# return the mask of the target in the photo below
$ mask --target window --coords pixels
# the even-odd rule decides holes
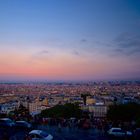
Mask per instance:
[[[122,133],[123,131],[120,129],[116,129],[111,132],[118,132]]]
[[[43,138],[41,136],[36,134],[36,138]]]
[[[36,138],[35,134],[31,134],[30,137],[32,138]]]
[[[43,131],[42,133],[41,131],[41,136],[46,137],[49,135],[47,133]]]

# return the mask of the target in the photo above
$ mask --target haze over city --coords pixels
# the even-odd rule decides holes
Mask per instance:
[[[18,0],[2,0],[0,3],[0,77],[1,80],[110,80],[115,79],[120,80],[131,79],[131,80],[140,78],[140,29],[140,1],[138,0],[93,0],[29,0],[20,1]]]

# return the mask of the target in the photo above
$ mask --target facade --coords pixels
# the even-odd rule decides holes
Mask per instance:
[[[94,115],[92,116],[96,118],[101,117],[106,117],[107,111],[107,106],[103,105],[93,105],[95,106],[90,106],[89,108],[89,112],[90,112]]]
[[[15,108],[18,108],[18,103],[16,102],[11,102],[13,103],[9,103],[1,104],[0,107],[0,113],[3,113],[8,114],[10,112],[15,110]]]
[[[97,104],[94,105],[82,106],[82,110],[87,111],[89,111],[93,116],[93,117],[97,118],[106,117],[107,111],[107,106],[106,105],[102,105],[101,103],[101,105],[99,104],[95,105]]]

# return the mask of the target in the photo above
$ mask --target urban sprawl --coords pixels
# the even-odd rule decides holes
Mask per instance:
[[[74,103],[79,103],[79,105],[82,110],[86,110],[90,112],[93,116],[94,117],[105,117],[109,106],[114,104],[124,104],[129,102],[133,102],[140,103],[140,82],[136,81],[131,82],[129,81],[119,81],[113,82],[74,82],[72,83],[68,82],[62,83],[64,82],[52,83],[1,83],[0,86],[0,113],[4,113],[7,114],[12,111],[13,111],[17,108],[22,104],[23,106],[28,107],[30,115],[34,116],[35,115],[41,113],[41,111],[52,107],[59,104]],[[86,105],[81,95],[83,94],[87,94],[86,101]]]

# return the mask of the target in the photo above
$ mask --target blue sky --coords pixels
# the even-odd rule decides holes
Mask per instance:
[[[50,79],[90,79],[92,77],[96,79],[103,79],[138,78],[140,74],[140,63],[137,61],[140,57],[140,4],[140,0],[0,0],[0,52],[2,56],[0,58],[0,63],[3,68],[0,72],[0,76],[7,79],[7,75],[18,77],[42,78],[43,77]],[[70,68],[75,67],[71,71],[64,68]],[[21,62],[25,66],[21,67]],[[59,62],[60,65],[56,66]],[[28,70],[27,67],[31,67]]]

